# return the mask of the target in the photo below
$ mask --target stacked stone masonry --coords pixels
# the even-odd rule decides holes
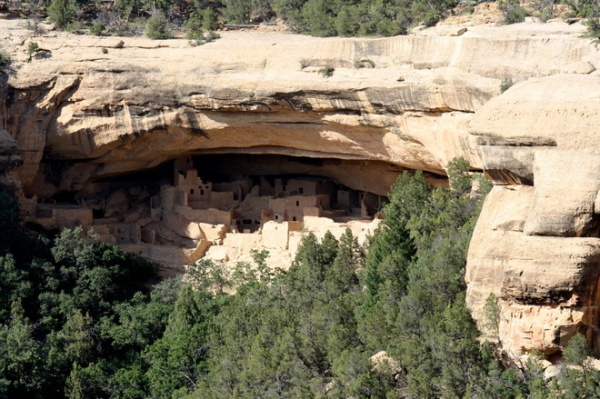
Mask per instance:
[[[230,181],[213,183],[202,179],[194,166],[191,155],[173,160],[173,184],[163,184],[155,195],[140,187],[114,189],[100,202],[89,201],[90,207],[83,198],[75,205],[55,202],[30,204],[36,210],[26,217],[48,228],[68,228],[80,225],[95,232],[102,241],[119,245],[130,251],[135,251],[164,265],[169,269],[177,270],[202,258],[208,253],[210,259],[226,261],[240,257],[228,253],[225,247],[208,249],[214,246],[223,246],[225,238],[232,235],[258,235],[264,237],[260,247],[281,251],[289,251],[289,236],[291,232],[308,232],[302,227],[307,218],[311,218],[312,231],[323,232],[331,227],[346,225],[333,220],[366,219],[367,230],[371,231],[370,224],[373,215],[369,215],[363,202],[365,197],[364,193],[344,188],[327,179],[292,177],[260,178],[257,184],[249,177],[235,178]],[[291,256],[287,255],[278,266],[283,268]],[[250,252],[253,248],[243,245],[243,251]],[[323,220],[324,231],[315,220]]]

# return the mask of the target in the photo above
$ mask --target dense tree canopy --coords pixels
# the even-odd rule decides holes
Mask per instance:
[[[164,18],[173,26],[179,26],[183,24],[190,30],[196,29],[200,26],[207,30],[215,30],[217,18],[223,23],[244,24],[266,22],[278,19],[286,22],[293,31],[319,36],[363,36],[370,35],[385,36],[405,34],[410,27],[420,24],[432,25],[448,14],[449,10],[458,4],[458,0],[267,0],[223,0],[217,1],[157,0],[116,0],[113,7],[106,9],[89,1],[63,0],[51,0],[47,8],[48,16],[62,29],[77,29],[87,25],[94,25],[93,34],[104,34],[108,33],[129,34],[134,33],[139,28],[131,24],[134,20],[149,18],[154,22],[158,18]],[[148,31],[155,32],[156,26]]]
[[[87,28],[92,35],[145,35],[155,39],[164,39],[172,37],[172,32],[185,30],[192,45],[199,45],[217,38],[213,31],[224,25],[271,23],[284,23],[294,32],[320,36],[387,36],[407,34],[411,28],[421,25],[430,26],[451,15],[473,13],[476,5],[483,1],[437,0],[115,0],[111,2],[95,2],[88,0],[52,0],[28,1],[8,1],[9,7],[14,6],[20,15],[29,14],[37,18],[45,13],[61,29],[72,30],[81,33]],[[589,37],[598,37],[600,33],[600,7],[596,0],[536,0],[529,2],[520,2],[516,0],[494,0],[497,4],[497,9],[506,24],[521,22],[529,15],[536,17],[543,22],[556,17],[585,17]],[[566,12],[564,8],[555,6],[560,3],[566,4],[570,11]],[[39,27],[35,23],[28,25],[38,31]]]
[[[14,200],[1,193],[3,232],[0,250],[0,397],[13,398],[237,398],[242,399],[269,398],[593,398],[600,394],[600,373],[591,367],[587,357],[591,353],[584,337],[577,335],[565,351],[565,360],[577,366],[548,381],[534,355],[524,368],[506,369],[496,359],[491,346],[477,342],[479,333],[464,302],[465,283],[463,277],[467,246],[482,203],[472,194],[467,162],[459,160],[449,164],[450,189],[430,189],[421,172],[403,174],[391,190],[382,225],[366,247],[359,246],[349,229],[338,239],[328,232],[320,239],[311,233],[304,237],[291,267],[286,272],[269,269],[267,251],[255,251],[254,265],[240,264],[232,271],[217,263],[202,261],[193,266],[185,281],[175,278],[156,283],[153,265],[110,245],[96,242],[93,234],[84,235],[80,228],[53,234],[21,229]],[[235,295],[224,294],[226,287],[236,287]]]

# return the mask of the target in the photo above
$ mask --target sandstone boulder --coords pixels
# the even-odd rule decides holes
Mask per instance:
[[[164,215],[163,220],[164,225],[171,230],[180,236],[195,240],[205,239],[207,238],[197,222],[193,222],[180,215],[171,213]]]

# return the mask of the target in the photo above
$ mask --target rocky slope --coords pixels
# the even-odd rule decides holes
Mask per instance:
[[[483,321],[483,303],[491,292],[501,298],[500,341],[514,355],[534,349],[555,354],[575,331],[582,328],[596,342],[600,245],[598,215],[600,182],[597,140],[600,84],[595,70],[600,64],[600,53],[593,42],[579,37],[584,28],[579,25],[529,23],[507,27],[439,27],[410,36],[379,39],[323,39],[268,32],[223,32],[221,40],[194,48],[183,40],[154,41],[138,38],[97,38],[54,32],[34,38],[21,21],[0,21],[0,39],[15,62],[5,90],[2,125],[18,143],[24,165],[16,170],[25,197],[50,198],[60,192],[93,193],[97,180],[148,169],[180,156],[190,154],[272,154],[342,161],[343,167],[328,167],[321,172],[352,188],[383,194],[402,169],[418,169],[442,176],[446,162],[456,156],[466,157],[474,168],[484,170],[496,185],[488,199],[472,240],[467,268],[468,302],[476,318]],[[30,60],[25,52],[29,41],[36,41],[41,49]],[[501,95],[500,83],[507,79],[519,83]],[[323,77],[317,72],[326,65],[336,69],[332,77]],[[372,68],[354,68],[361,61]]]

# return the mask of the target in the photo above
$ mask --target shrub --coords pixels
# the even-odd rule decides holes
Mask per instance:
[[[437,23],[442,17],[439,10],[430,10],[424,14],[422,18],[422,22],[425,26],[430,27],[435,26]]]
[[[74,33],[79,34],[83,33],[80,31],[84,28],[84,24],[80,21],[78,20],[74,20],[70,22],[69,22],[65,28],[64,27],[65,31],[73,32]]]
[[[358,69],[363,68],[375,68],[375,64],[372,60],[368,59],[362,59],[358,60],[355,60],[354,63],[354,68]]]
[[[587,37],[595,39],[600,39],[600,18],[596,17],[594,18],[588,18],[588,19],[584,21],[584,23],[587,28],[586,32],[583,37]]]
[[[39,35],[43,33],[43,29],[39,26],[39,22],[34,16],[33,18],[27,21],[25,25],[25,28],[29,30],[34,34],[32,35]]]
[[[108,54],[108,49],[104,47],[103,47],[101,51],[102,51],[103,54]]]
[[[325,66],[319,70],[319,74],[320,74],[324,77],[332,77],[336,69],[331,66],[327,65],[328,66]]]
[[[499,332],[499,326],[501,310],[498,304],[498,298],[492,293],[490,293],[485,302],[484,309],[484,324],[483,326],[485,331],[489,336],[493,337],[497,337]]]
[[[309,61],[303,58],[303,59],[300,60],[300,68],[303,69],[304,69],[310,65]]]
[[[203,38],[203,23],[202,16],[199,11],[195,11],[191,13],[185,23],[185,27],[187,31],[186,36],[188,40],[196,41],[198,45]]]
[[[343,6],[334,21],[337,33],[340,36],[355,36],[359,28],[358,18],[353,12],[355,9],[355,7],[347,6]]]
[[[503,93],[510,88],[514,84],[511,78],[507,78],[503,79],[500,85],[500,93]]]
[[[500,0],[498,3],[498,7],[501,11],[503,15],[504,19],[504,23],[509,24],[523,22],[528,13],[523,7],[521,7],[518,0]]]
[[[149,18],[146,24],[146,35],[148,38],[157,40],[164,39],[168,39],[172,36],[170,31],[167,26],[168,22],[164,15],[160,14],[155,14]]]
[[[27,49],[27,53],[29,56],[30,58],[39,48],[39,46],[37,42],[29,42]]]
[[[212,31],[208,31],[204,36],[204,40],[208,43],[220,38],[220,35],[216,32]]]
[[[90,33],[93,35],[97,36],[101,36],[104,32],[106,30],[106,26],[102,23],[100,22],[96,22],[98,23],[94,23],[90,29]]]
[[[468,194],[471,190],[472,184],[472,177],[469,172],[470,164],[466,159],[461,157],[459,158],[455,158],[449,162],[446,168],[450,187],[450,192],[454,193],[458,197]]]
[[[202,13],[202,26],[205,30],[209,31],[213,31],[217,29],[218,28],[217,19],[215,13],[212,8],[208,7],[207,6]]]
[[[549,20],[555,17],[552,7],[546,7],[541,10],[539,14],[539,18],[541,22],[545,23]]]
[[[54,22],[59,28],[63,29],[65,28],[76,19],[79,10],[77,4],[75,0],[53,0],[47,10],[50,20]]]
[[[540,21],[545,23],[546,22],[554,17],[554,15],[551,9],[546,8],[540,12],[539,17]]]
[[[593,354],[591,350],[588,342],[585,336],[580,333],[577,333],[569,340],[567,346],[563,352],[564,359],[569,363],[573,364],[582,365],[587,358],[593,356]]]
[[[598,17],[598,13],[600,10],[597,1],[593,0],[564,0],[564,4],[566,4],[572,11],[571,16],[576,16],[584,18],[589,18]]]

